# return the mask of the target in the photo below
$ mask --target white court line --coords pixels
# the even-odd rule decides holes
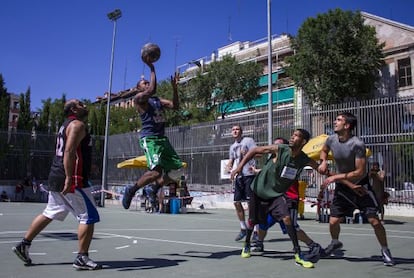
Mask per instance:
[[[160,229],[139,228],[135,229],[102,229],[108,231],[156,231],[181,232],[233,232],[233,230],[215,229]],[[354,227],[344,227],[341,225],[342,230],[341,233],[342,236],[351,236],[358,237],[363,236],[372,237],[376,236],[373,230],[370,226],[366,228]],[[387,238],[409,239],[414,240],[414,231],[390,230],[386,229],[387,233]],[[136,237],[123,235],[118,234],[95,231],[94,235],[101,235],[102,238],[110,239],[111,238],[124,238],[129,240],[133,239],[156,240],[156,239]],[[304,230],[309,234],[329,235],[328,226],[324,228],[326,228],[326,232],[317,232],[308,230]],[[34,242],[44,242],[57,241],[62,239],[56,238],[48,238],[46,239],[35,239]],[[16,234],[23,233],[26,231],[2,231],[0,235],[11,234]],[[77,233],[73,230],[55,230],[53,231],[47,231],[48,233],[59,232],[72,232]],[[0,241],[0,244],[4,244],[15,243],[20,242],[20,240],[14,240],[12,241]],[[276,234],[281,233],[277,229],[269,231],[269,234]],[[350,230],[359,231],[354,233],[350,232],[345,232]],[[315,226],[309,225],[301,225],[301,227],[307,226],[313,227]],[[222,246],[229,248],[235,248],[228,246]],[[364,231],[364,233],[360,233],[360,231]],[[391,234],[396,232],[396,235]],[[412,234],[412,236],[406,234]],[[204,246],[210,246],[209,244]],[[403,233],[406,235],[401,235]],[[179,243],[178,241],[175,243]]]
[[[241,250],[240,246],[231,246],[225,245],[211,244],[207,244],[191,242],[179,241],[162,239],[156,238],[136,237],[131,237],[137,239],[150,241],[163,242],[178,244],[189,245],[201,246],[205,247],[224,248],[235,250]],[[292,252],[292,249],[272,249],[266,248],[266,251],[271,252]],[[126,237],[118,234],[108,234],[106,235],[111,235],[114,237]],[[359,256],[354,256],[348,255],[345,257],[350,258],[352,258],[357,259],[361,257]]]
[[[99,235],[103,238],[107,239],[116,238],[121,238],[129,240],[133,239],[135,240],[137,239],[150,241],[165,242],[180,244],[203,246],[208,247],[212,247],[234,249],[240,249],[240,246],[234,246],[211,244],[207,244],[191,242],[179,241],[157,238],[140,237],[123,235],[119,234],[95,231],[95,236]],[[180,232],[232,232],[229,230],[222,230],[214,229],[216,230],[206,229],[106,229],[106,230],[129,231],[157,231]],[[342,231],[341,234],[342,236],[367,237],[374,237],[375,234],[372,228],[346,227],[347,230],[368,231],[370,233],[353,233]],[[387,238],[393,238],[413,240],[414,236],[404,235],[394,235],[390,234],[390,231],[387,231]],[[58,238],[49,238],[47,239],[35,239],[34,242],[49,242],[62,240]],[[311,234],[328,235],[328,231],[322,232],[307,231],[307,233]],[[414,234],[414,232],[410,231],[392,230],[392,232]],[[4,232],[0,232],[0,234],[9,234],[22,233],[18,231],[6,231]],[[0,241],[0,244],[7,244],[20,242],[20,240],[15,241]],[[58,231],[57,230],[53,231],[48,231],[49,233],[54,232],[75,232],[72,230],[62,230]],[[122,249],[127,247],[120,246],[122,247],[116,247],[116,249]],[[276,230],[269,233],[280,233]]]
[[[157,231],[176,232],[233,232],[236,230],[232,229],[233,230],[225,229],[184,229],[164,228],[131,228],[125,229],[121,228],[105,229],[105,228],[100,230],[105,231]]]
[[[233,230],[206,229],[148,229],[144,229],[138,228],[140,229],[102,229],[108,231],[158,231],[179,232],[233,232]],[[341,231],[340,235],[359,236],[375,236],[374,231],[370,225],[369,228],[346,227]],[[390,230],[386,230],[387,234],[387,238],[395,238],[414,239],[414,231]],[[325,232],[316,232],[305,229],[305,232],[311,234],[329,235],[328,225]],[[116,237],[125,237],[129,239],[134,238],[132,237],[122,236],[118,234],[112,234],[103,232],[99,232],[100,234],[109,235]],[[390,233],[397,233],[412,234],[412,236],[408,235],[399,235],[394,235]],[[270,233],[277,233],[281,232],[276,229],[268,232]],[[344,230],[354,230],[359,232],[357,233],[347,232]],[[359,233],[363,231],[366,233]],[[302,227],[305,225],[299,225]]]
[[[230,246],[224,245],[210,244],[206,244],[193,242],[179,241],[171,240],[156,238],[136,237],[135,236],[131,237],[128,238],[130,238],[142,240],[153,241],[160,242],[164,242],[180,244],[189,245],[203,246],[208,247],[215,247],[233,249],[240,249],[240,246]],[[113,237],[126,237],[118,234],[116,234],[102,233],[108,235],[113,235]]]
[[[88,250],[88,253],[96,253],[99,251],[95,250]],[[78,254],[78,251],[72,251],[73,254]]]
[[[122,246],[116,247],[114,248],[118,250],[120,249],[124,249],[130,247],[130,245],[126,245]]]
[[[107,231],[160,231],[183,232],[233,232],[233,230],[215,229],[183,229],[161,228],[138,228],[118,229],[120,228],[106,229],[104,228],[100,230]],[[362,230],[369,231],[373,231],[372,227],[368,224],[362,224],[367,227],[355,227],[360,224],[341,224],[341,230],[356,230],[360,231]],[[387,229],[387,224],[383,227],[385,227],[387,234],[392,233],[413,234],[414,236],[414,231],[406,230],[401,230]],[[327,233],[329,228],[328,223],[323,223],[327,225],[322,226],[318,226],[306,224],[299,223],[301,227],[305,227],[321,229],[326,229]],[[46,230],[41,232],[54,233],[59,233],[66,232],[77,233],[77,230]],[[22,234],[26,233],[26,230],[22,231],[0,231],[0,235],[5,234]],[[348,225],[357,225],[352,227]],[[275,232],[272,230],[268,232]],[[276,227],[276,233],[278,230]],[[120,236],[123,237],[129,237],[125,236]],[[98,230],[97,228],[95,234]],[[309,230],[304,230],[307,232]]]
[[[198,246],[217,248],[224,248],[234,250],[241,250],[240,245],[234,246],[215,244],[209,244],[203,243],[172,240],[157,238],[140,237],[134,236],[129,236],[118,234],[101,232],[97,231],[94,235],[104,236],[109,239],[114,238],[120,238],[129,240],[133,239],[135,244],[136,239],[146,241],[163,242],[175,244]],[[374,232],[367,234],[345,233],[341,233],[342,235],[351,236],[375,236]],[[278,249],[270,249],[266,248],[266,251],[275,252],[291,252],[291,249],[284,249],[286,250]],[[204,231],[208,232],[213,230],[205,230],[197,229],[198,230],[185,229],[175,230],[178,231],[184,231],[188,232],[195,231]],[[117,250],[125,249],[130,247],[130,245],[125,245],[114,248]],[[391,237],[411,239],[414,239],[414,237],[406,236],[391,236]],[[46,239],[44,240],[34,240],[37,241],[57,241],[61,239]],[[352,258],[357,259],[361,256],[356,256],[346,255],[347,258]],[[48,253],[29,253],[32,255],[45,255]],[[131,230],[144,231],[152,230],[151,229],[133,229]],[[171,229],[152,229],[153,230],[172,231]],[[89,252],[97,253],[99,250],[90,250]],[[316,232],[316,234],[322,234],[326,235],[328,233],[320,233]],[[122,228],[117,230],[123,230]],[[228,231],[227,229],[223,231]],[[76,251],[72,253],[77,253]]]

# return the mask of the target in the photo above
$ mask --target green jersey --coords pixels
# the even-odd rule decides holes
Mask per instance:
[[[270,157],[262,169],[252,182],[251,188],[255,193],[258,196],[263,199],[270,199],[284,194],[287,190],[299,176],[303,168],[309,163],[310,159],[303,151],[296,157],[292,157],[290,146],[281,144],[278,146],[277,157],[275,163],[274,160],[275,156]]]

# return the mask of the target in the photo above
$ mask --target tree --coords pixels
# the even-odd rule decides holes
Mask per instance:
[[[9,114],[10,98],[4,85],[5,85],[4,80],[2,75],[0,74],[0,165],[1,171],[7,169],[7,161],[5,158],[9,150],[8,138],[6,133],[2,133],[1,130],[8,130]],[[4,173],[0,173],[0,177],[1,175]]]
[[[18,118],[17,128],[18,130],[31,131],[31,130],[33,126],[33,120],[31,116],[31,112],[30,105],[31,104],[30,99],[31,92],[29,87],[24,95],[22,92],[20,95],[19,101],[20,107],[19,120]]]
[[[92,132],[93,130],[92,134],[97,135],[103,135],[105,134],[106,120],[106,105],[105,105],[101,103],[102,104],[100,104],[96,106],[94,111],[95,115],[94,118],[96,118],[96,123],[91,122],[91,124],[93,127]]]
[[[164,109],[164,114],[166,118],[166,125],[169,126],[175,126],[180,125],[180,121],[181,119],[180,114],[182,109],[184,105],[183,99],[181,94],[178,95],[180,95],[179,100],[179,110],[168,109]],[[157,91],[156,96],[167,99],[172,100],[173,93],[173,89],[171,84],[171,80],[167,79],[166,79],[157,83]],[[139,128],[141,125],[141,121],[140,121],[138,113],[136,111],[137,115],[136,119],[137,119],[136,123],[139,123]],[[177,89],[180,91],[180,88]],[[137,110],[134,107],[135,111]]]
[[[42,106],[43,104],[42,110],[40,114],[39,124],[38,125],[37,130],[43,132],[48,132],[48,133],[52,132],[52,128],[51,113],[51,107],[52,103],[51,98],[49,98],[45,100],[42,100]]]
[[[233,102],[241,100],[246,107],[250,106],[251,102],[259,97],[259,79],[263,70],[262,66],[254,62],[239,63],[234,57],[227,55],[222,60],[213,62],[198,72],[197,76],[189,81],[186,87],[187,94],[194,104],[195,100],[199,107],[204,107],[206,114],[219,112],[223,118],[228,112]]]
[[[105,103],[100,102],[94,104],[89,101],[90,102],[84,102],[88,104],[87,105],[89,111],[88,116],[88,120],[89,132],[93,135],[104,135],[105,129],[106,111],[105,107],[106,107]]]
[[[138,119],[139,116],[138,113],[134,107],[122,108],[124,107],[111,107],[110,116],[110,124],[109,133],[110,135],[117,134],[132,132],[137,130],[139,120]]]
[[[10,101],[10,97],[8,93],[7,92],[7,88],[4,86],[5,84],[2,74],[0,74],[0,129],[7,129],[8,127],[9,117]]]
[[[65,121],[64,110],[64,105],[66,102],[66,95],[63,93],[61,98],[52,100],[51,98],[47,98],[46,100],[42,100],[42,108],[40,111],[36,111],[39,117],[34,121],[36,122],[31,121],[30,130],[34,124],[37,131],[51,133],[56,133],[61,125]],[[89,106],[90,100],[81,100]],[[26,109],[22,112],[25,113]],[[22,102],[26,104],[26,101]],[[30,95],[29,100],[30,102]]]
[[[179,106],[179,110],[165,109],[164,112],[166,119],[167,125],[170,126],[188,125],[194,121],[192,107],[194,106],[194,102],[192,100],[188,95],[183,92],[183,86],[178,83]],[[173,89],[171,84],[171,80],[163,80],[157,84],[157,96],[168,99],[172,100],[173,93]]]
[[[62,94],[62,96],[60,99],[56,99],[52,102],[50,112],[51,124],[55,127],[51,129],[55,132],[58,132],[58,130],[65,120],[64,110],[64,106],[67,100],[66,98],[66,94]]]
[[[298,31],[298,35],[291,39],[292,46],[296,54],[286,59],[291,65],[286,69],[298,87],[302,88],[310,103],[317,104],[329,104],[340,103],[344,101],[351,101],[369,99],[374,96],[375,83],[378,79],[380,70],[383,65],[383,56],[382,51],[384,44],[379,44],[376,35],[375,28],[364,24],[364,20],[359,12],[336,10],[330,10],[325,14],[320,14],[315,18],[308,18],[302,25]]]

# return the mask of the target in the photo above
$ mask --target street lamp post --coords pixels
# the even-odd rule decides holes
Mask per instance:
[[[105,128],[104,147],[103,161],[102,174],[101,197],[101,206],[104,207],[105,203],[105,189],[107,185],[107,178],[108,148],[109,126],[110,107],[110,103],[112,90],[112,78],[113,74],[114,54],[115,45],[116,31],[116,26],[117,20],[122,16],[121,10],[117,9],[107,14],[108,19],[114,23],[113,26],[112,47],[111,54],[110,72],[109,77],[109,87],[107,97],[106,120]]]
[[[271,23],[271,0],[267,0],[267,14],[268,48],[268,145],[272,144],[273,138],[273,109],[272,88],[272,44]]]

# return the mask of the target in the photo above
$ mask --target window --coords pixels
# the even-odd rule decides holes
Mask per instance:
[[[411,62],[409,57],[407,58],[398,60],[398,87],[402,87],[411,86],[412,84],[412,79]]]

